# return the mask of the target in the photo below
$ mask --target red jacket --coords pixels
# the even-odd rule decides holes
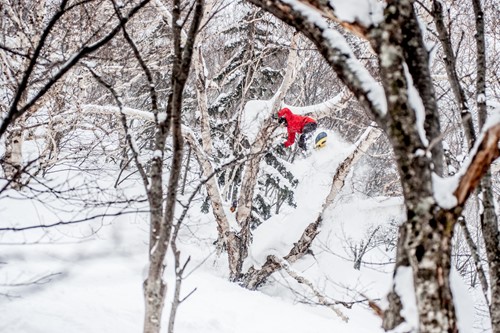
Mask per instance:
[[[316,122],[313,118],[305,116],[296,115],[292,113],[290,109],[286,108],[282,108],[278,113],[279,118],[283,117],[287,120],[288,140],[284,144],[285,148],[291,146],[295,141],[295,137],[297,133],[301,134],[303,130],[305,124],[309,123]]]

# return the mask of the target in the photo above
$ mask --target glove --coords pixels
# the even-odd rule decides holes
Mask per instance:
[[[283,117],[282,117],[278,119],[278,122],[280,125],[285,124],[287,127],[287,122],[285,118]]]

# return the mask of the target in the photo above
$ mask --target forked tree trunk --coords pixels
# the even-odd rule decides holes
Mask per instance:
[[[457,214],[441,211],[435,202],[433,196],[431,169],[432,161],[429,157],[416,154],[417,151],[426,149],[422,138],[417,131],[416,112],[408,97],[409,84],[404,67],[403,35],[400,27],[407,23],[407,18],[414,14],[411,1],[389,1],[385,11],[386,17],[380,35],[376,36],[381,69],[381,80],[385,91],[389,115],[389,137],[394,150],[402,183],[407,213],[407,220],[402,226],[405,230],[399,234],[406,238],[399,242],[398,254],[407,260],[413,272],[413,281],[419,318],[419,332],[457,332],[456,317],[449,281],[449,276],[451,261],[451,241]],[[395,285],[400,267],[396,267]]]
[[[181,116],[184,87],[189,74],[195,39],[199,28],[204,4],[204,0],[197,0],[193,5],[192,19],[189,31],[181,47],[181,26],[177,23],[181,15],[181,5],[180,0],[175,0],[173,4],[172,17],[172,22],[174,41],[174,57],[171,81],[171,92],[168,99],[166,120],[161,120],[155,113],[156,127],[155,150],[162,152],[153,158],[153,164],[150,190],[148,194],[151,208],[150,257],[148,275],[144,283],[145,314],[144,321],[144,333],[159,333],[166,291],[166,285],[163,279],[163,275],[165,268],[165,259],[169,244],[173,225],[177,194],[179,181],[182,169],[183,143]],[[164,199],[162,178],[163,166],[163,158],[165,143],[171,125],[172,129],[173,145],[173,154],[167,190]],[[154,86],[150,83],[152,90]]]

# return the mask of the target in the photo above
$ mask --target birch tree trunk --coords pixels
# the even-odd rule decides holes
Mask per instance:
[[[211,162],[211,157],[213,154],[213,149],[210,124],[209,125],[208,103],[206,91],[207,87],[206,69],[203,56],[201,38],[199,43],[195,46],[194,65],[196,80],[196,88],[198,100],[198,105],[201,116],[201,135],[202,147],[199,146],[193,135],[188,135],[187,138],[192,148],[201,167],[202,173],[206,181],[205,185],[210,201],[212,207],[212,211],[216,221],[219,236],[225,244],[228,255],[228,262],[230,277],[238,276],[240,267],[238,265],[240,253],[240,242],[235,230],[231,228],[223,206],[223,199],[215,175],[215,169]],[[208,17],[211,8],[210,4],[205,10],[204,17]]]
[[[21,179],[23,156],[22,151],[24,140],[24,132],[25,116],[15,122],[17,123],[6,133],[5,144],[5,153],[2,162],[5,178],[10,182],[12,187],[16,189],[21,189]]]
[[[31,24],[27,24],[12,10],[11,6],[6,5],[2,15],[7,14],[10,20],[15,23],[18,29],[23,29],[24,33],[19,35],[18,39],[10,39],[10,41],[16,45],[7,45],[14,48],[21,49],[26,46],[30,46],[24,52],[29,55],[33,55],[34,51],[34,46],[40,42],[42,33],[38,30],[43,24],[46,14],[46,1],[37,1],[33,6],[32,10],[28,9],[29,4],[21,4],[18,9],[20,13],[25,13],[29,18]],[[11,127],[6,133],[5,144],[5,153],[1,163],[6,178],[11,182],[11,186],[16,189],[20,189],[22,185],[21,176],[23,165],[23,149],[26,121],[29,116],[26,114],[15,121]],[[1,56],[3,74],[8,78],[11,83],[7,85],[7,89],[14,95],[17,89],[16,84],[20,78],[14,76],[29,70],[32,62],[29,56],[24,58],[24,60],[19,62],[9,59],[3,53]],[[18,103],[22,105],[26,104],[28,93],[28,87],[25,87],[24,91],[19,94],[19,99]],[[2,19],[0,22],[0,27],[6,31],[13,28],[7,26],[6,20]]]

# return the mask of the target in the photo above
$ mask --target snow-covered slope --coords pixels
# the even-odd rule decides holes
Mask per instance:
[[[336,308],[350,318],[347,323],[327,307],[302,303],[316,303],[317,299],[308,288],[297,283],[284,272],[274,274],[268,283],[260,291],[249,291],[227,281],[227,265],[224,256],[216,257],[212,243],[216,236],[216,228],[209,215],[201,214],[197,208],[191,209],[187,224],[179,239],[184,259],[191,255],[192,259],[182,290],[184,296],[195,290],[179,308],[176,323],[177,333],[291,333],[316,332],[371,333],[382,332],[380,319],[361,300],[368,296],[383,304],[383,297],[389,289],[392,275],[391,264],[364,266],[359,270],[354,270],[348,244],[362,240],[365,232],[371,225],[382,225],[402,218],[401,200],[397,198],[361,198],[346,196],[327,211],[321,232],[313,246],[314,255],[306,256],[292,266],[293,270],[310,281],[333,303],[337,301],[352,302],[352,309],[336,304]],[[21,233],[1,233],[0,238],[0,287],[2,310],[0,332],[32,333],[37,332],[117,332],[124,333],[141,332],[143,319],[142,279],[147,259],[148,226],[146,216],[118,216],[93,231],[87,226],[63,226],[45,231],[28,231]],[[270,219],[255,231],[248,265],[260,265],[268,254],[284,255],[299,237],[305,226],[315,219],[329,190],[332,176],[339,164],[354,148],[330,133],[329,144],[306,159],[297,160],[293,166],[300,182],[296,192],[297,209],[288,208],[281,214]],[[31,224],[34,220],[43,221],[44,212],[39,203],[13,200],[4,197],[0,211],[2,223]],[[389,261],[388,254],[376,248],[365,256],[367,261],[378,262]],[[167,294],[171,297],[173,290],[172,260],[169,260],[167,279],[169,283]],[[164,313],[164,332],[168,324],[169,301]],[[35,280],[52,273],[56,275],[43,278],[35,284],[14,285]]]

